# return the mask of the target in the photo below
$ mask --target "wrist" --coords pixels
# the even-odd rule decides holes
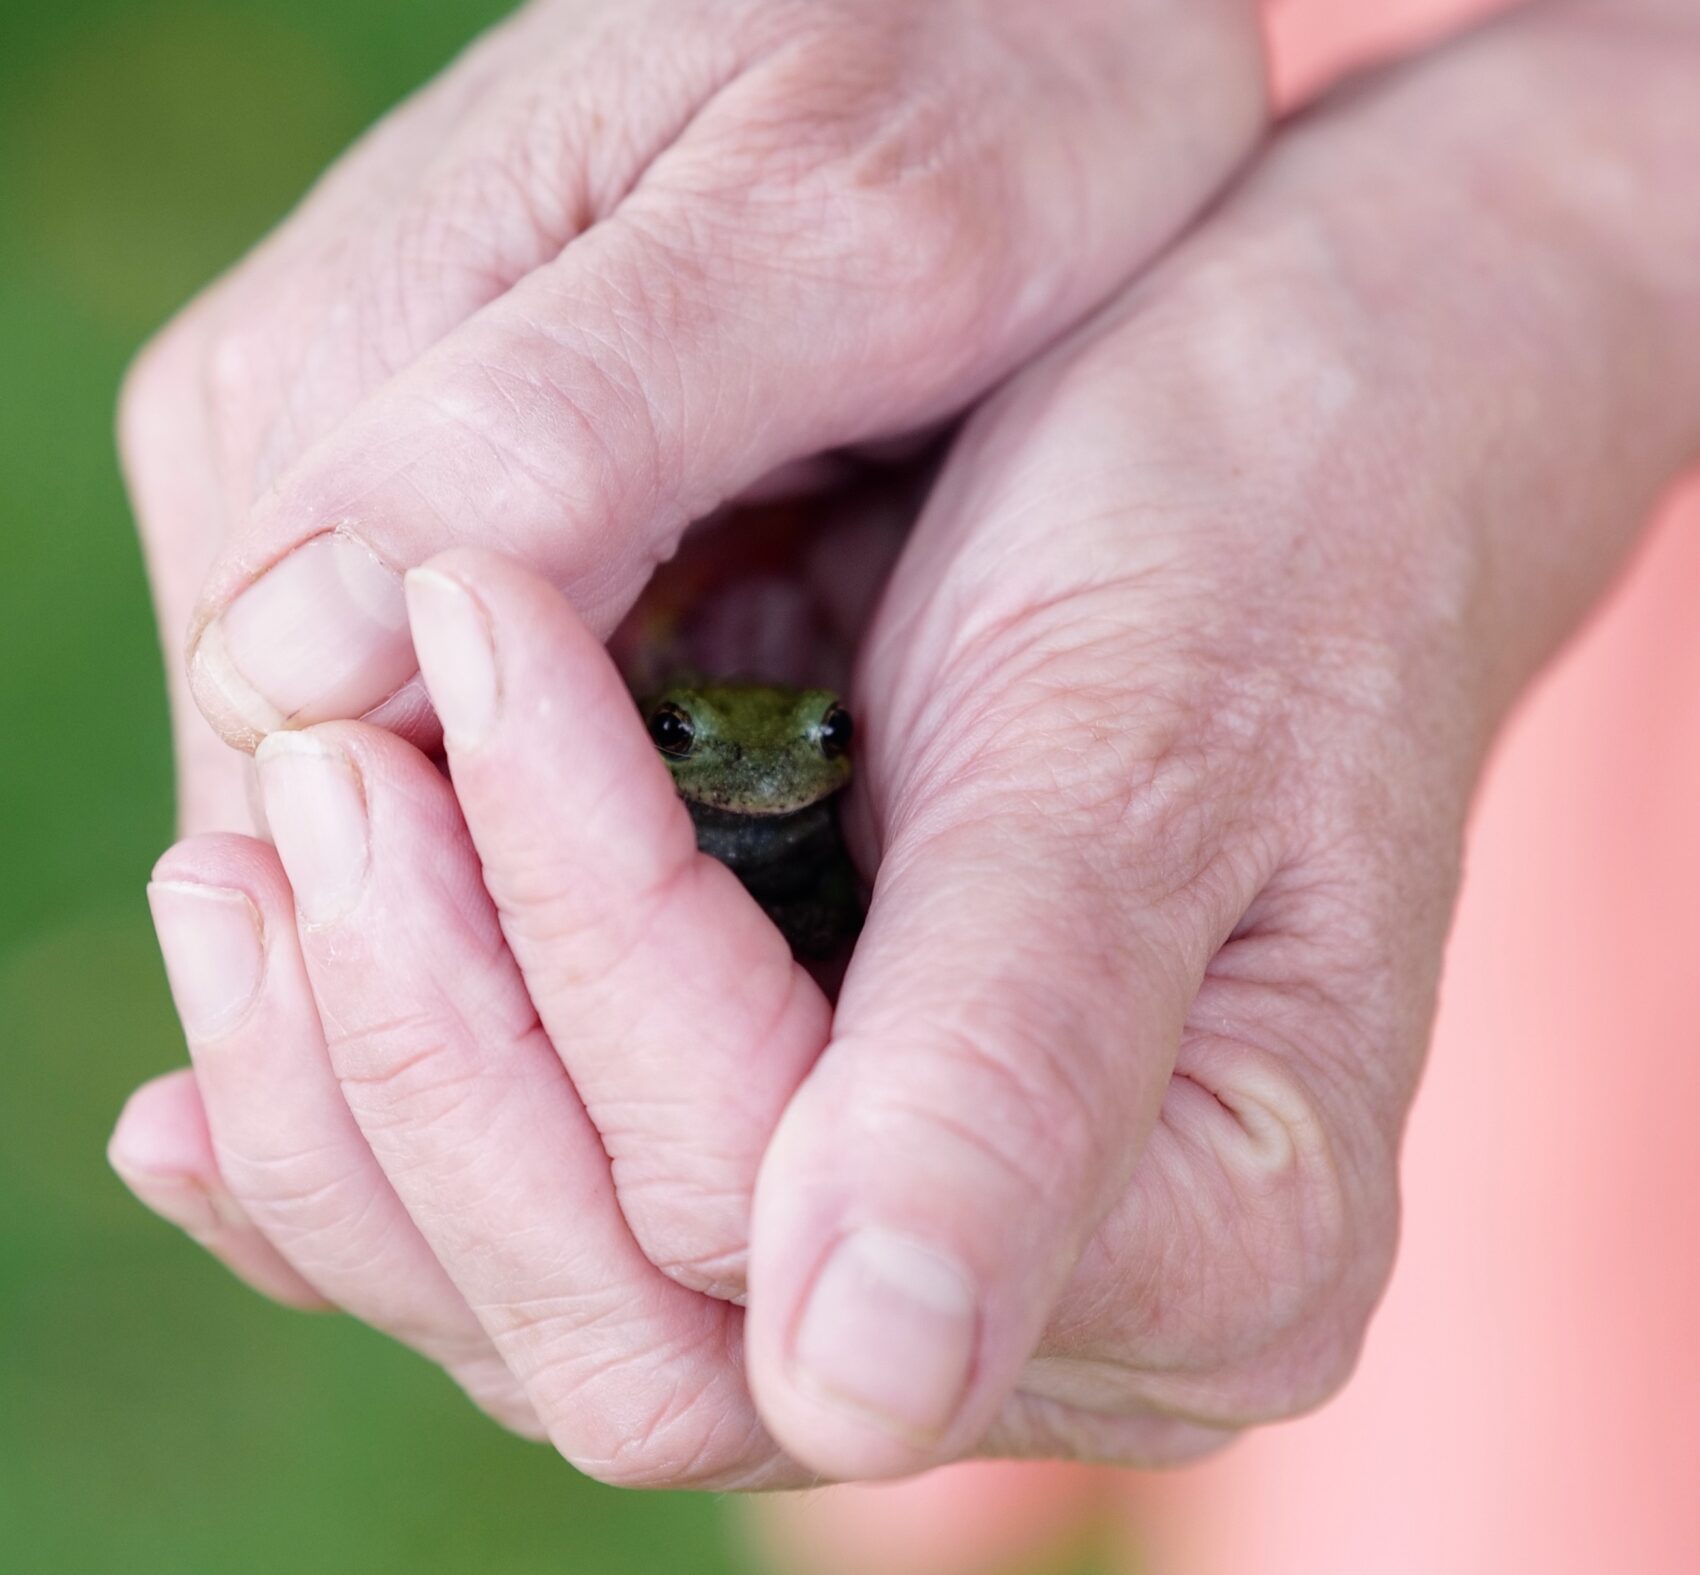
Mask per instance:
[[[1401,670],[1455,647],[1454,691],[1470,695],[1482,744],[1529,677],[1604,589],[1664,489],[1700,451],[1700,188],[1691,175],[1700,140],[1700,7],[1551,4],[1512,18],[1395,75],[1373,95],[1347,95],[1293,126],[1233,208],[1239,290],[1261,292],[1283,317],[1245,340],[1259,357],[1297,339],[1311,363],[1306,394],[1335,401],[1309,464],[1282,466],[1299,483],[1284,500],[1300,519],[1326,520],[1340,556],[1364,563],[1364,585],[1337,588],[1335,613],[1402,633]]]

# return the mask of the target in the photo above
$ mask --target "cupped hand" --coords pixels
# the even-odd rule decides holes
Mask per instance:
[[[505,549],[544,571],[604,636],[690,522],[754,486],[806,486],[819,453],[932,430],[1095,306],[1184,226],[1248,152],[1265,120],[1260,42],[1252,0],[536,0],[365,137],[266,244],[187,311],[139,360],[122,404],[121,435],[173,675],[184,829],[249,829],[241,757],[216,745],[188,693],[226,740],[248,749],[275,727],[367,715],[417,740],[432,730],[408,644],[400,572],[455,543]]]
[[[695,853],[687,821],[594,634],[547,583],[503,560],[456,552],[411,581],[412,635],[445,732],[455,794],[411,746],[360,723],[278,735],[260,753],[277,856],[249,841],[195,841],[169,855],[156,886],[163,938],[196,1057],[232,1232],[251,1228],[301,1282],[442,1356],[498,1412],[534,1417],[570,1457],[615,1481],[744,1484],[909,1471],[975,1451],[1172,1460],[1318,1400],[1345,1376],[1393,1252],[1397,1139],[1421,1061],[1468,795],[1491,731],[1523,679],[1594,594],[1651,495],[1696,450],[1692,368],[1669,329],[1700,314],[1658,262],[1695,224],[1672,208],[1649,268],[1586,206],[1539,204],[1483,228],[1452,180],[1491,147],[1529,190],[1581,140],[1641,168],[1665,146],[1630,142],[1591,37],[1560,20],[1505,29],[1310,118],[1160,270],[975,415],[931,497],[866,640],[854,700],[864,726],[852,825],[875,897],[834,1014],[730,876]],[[1410,183],[1390,193],[1384,163],[1436,124]],[[197,975],[196,957],[257,958]]]

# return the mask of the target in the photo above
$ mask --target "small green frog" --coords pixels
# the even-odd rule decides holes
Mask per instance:
[[[641,702],[651,739],[667,764],[695,825],[699,849],[729,866],[786,937],[796,955],[809,959],[827,959],[860,930],[861,914],[854,871],[838,827],[835,798],[851,777],[852,717],[832,693],[764,683],[707,681],[676,683]]]

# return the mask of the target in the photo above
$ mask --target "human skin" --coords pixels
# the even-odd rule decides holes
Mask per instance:
[[[173,690],[183,830],[251,829],[242,767],[201,722],[188,687],[222,736],[248,749],[276,723],[368,714],[416,740],[432,735],[407,644],[399,572],[456,543],[502,547],[541,568],[606,635],[690,522],[749,489],[806,485],[823,451],[902,440],[938,427],[1103,300],[1182,229],[1246,157],[1265,126],[1264,62],[1252,0],[551,0],[523,8],[354,146],[267,243],[189,307],[137,360],[120,406],[120,440],[154,587]]]
[[[384,1323],[440,1354],[498,1409],[533,1410],[567,1455],[615,1481],[750,1483],[905,1472],[974,1450],[1171,1459],[1319,1399],[1345,1376],[1392,1251],[1396,1144],[1424,1045],[1464,806],[1488,738],[1522,682],[1599,591],[1657,489],[1696,452],[1694,257],[1700,226],[1684,176],[1695,140],[1692,9],[1548,6],[1362,89],[1291,128],[1228,202],[1157,270],[975,415],[930,500],[864,647],[855,702],[870,724],[856,791],[876,899],[834,1018],[730,886],[688,848],[688,825],[592,635],[544,583],[486,555],[451,554],[414,582],[413,632],[456,773],[458,807],[422,755],[370,725],[334,723],[268,742],[261,757],[278,856],[251,841],[191,841],[161,864],[156,909],[229,1190],[310,1285],[364,1268],[375,1198],[385,1200]],[[254,999],[209,1000],[193,962],[216,932],[239,957],[247,911],[265,919]],[[907,1287],[915,1298],[843,1297],[824,1324],[805,1296]],[[499,682],[475,684],[482,631],[493,633]],[[819,1268],[849,1238],[853,1271]]]

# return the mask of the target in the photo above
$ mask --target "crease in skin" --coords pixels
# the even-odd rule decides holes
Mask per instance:
[[[1273,1184],[1305,1174],[1338,1175],[1339,1158],[1324,1118],[1300,1071],[1281,1057],[1237,1038],[1189,1033],[1182,1046],[1172,1075],[1193,1085],[1231,1120],[1232,1130],[1212,1121],[1203,1133],[1211,1149],[1231,1173],[1254,1184]]]
[[[293,708],[279,703],[241,669],[224,623],[243,598],[297,554],[329,533],[358,543],[388,569],[386,557],[341,525],[296,543],[227,599],[222,608],[205,613],[189,635],[189,686],[194,702],[217,733],[233,746],[251,754],[265,734],[304,721],[330,720],[345,714],[343,708],[310,699]],[[493,301],[564,254],[571,245],[616,213],[621,205],[642,188],[655,164],[683,140],[763,58],[779,49],[782,39],[756,39],[732,50],[692,99],[687,110],[665,127],[608,200],[604,211],[588,210],[590,222],[576,225],[513,272],[489,298]],[[384,710],[407,685],[405,673],[379,697],[370,697],[346,714],[360,715]]]
[[[202,1245],[207,1245],[222,1230],[253,1230],[252,1222],[232,1194],[209,1178],[191,1171],[159,1171],[139,1166],[120,1156],[110,1156],[112,1165],[121,1178],[158,1213]]]
[[[756,81],[765,62],[788,52],[799,55],[803,65],[810,64],[815,53],[831,54],[831,37],[824,44],[814,37],[813,27],[803,28],[798,20],[806,11],[789,8],[774,11],[770,20],[765,9],[756,9],[753,18],[735,10],[729,19],[714,18],[715,26],[703,25],[701,39],[691,32],[697,48],[707,49],[711,44],[715,53],[724,57],[713,62],[718,70],[703,71],[704,81],[694,94],[687,95],[688,108],[649,140],[654,145],[629,162],[634,165],[628,181],[610,183],[614,217],[625,211],[629,199],[643,196],[658,213],[664,211],[663,204],[678,201],[684,183],[668,184],[680,159],[669,160],[668,155],[680,154],[687,174],[699,131],[708,124],[727,93],[745,83],[751,84],[751,94],[776,92],[772,81]],[[193,664],[197,669],[192,689],[216,728],[239,747],[252,749],[256,735],[301,718],[300,693],[283,692],[250,664],[244,644],[233,627],[227,627],[222,640],[195,654]],[[1064,297],[1056,277],[1041,270],[1045,277],[1030,278],[1016,294],[1016,306],[1006,308],[1018,326],[1034,314],[1048,318]],[[962,128],[948,122],[938,134],[920,138],[922,152],[930,155],[925,167],[930,179],[932,164],[964,162],[967,177],[975,175],[976,159],[956,147]],[[356,715],[371,708],[381,694],[380,684],[372,681],[355,699],[317,704],[312,720],[326,720],[333,714]],[[918,248],[924,261],[928,252],[926,231],[916,236],[904,210],[895,216],[902,222],[897,259],[908,259]],[[906,167],[896,176],[881,167],[877,156],[871,168],[859,169],[865,185],[870,181],[879,189],[910,184],[911,176]],[[567,244],[559,250],[559,257],[571,256],[573,245],[594,231],[605,215],[590,209],[594,222],[574,235],[577,220],[559,227],[567,236]],[[912,102],[903,100],[895,108],[907,110],[907,118],[898,119],[900,129],[925,110],[930,116],[936,109],[927,95],[920,95]],[[1078,69],[1082,60],[1096,68],[1099,54],[1076,45],[1074,49],[1060,51],[1063,67]],[[1042,73],[1032,84],[1020,84],[1023,99],[1032,99],[1043,108],[1045,94],[1055,87]],[[997,146],[999,139],[994,116],[982,134],[990,146]],[[1040,208],[1057,197],[1053,186],[1041,198],[1036,194],[1027,194]],[[225,616],[245,598],[254,594],[255,581],[218,616]],[[298,461],[311,477],[314,465],[312,448]],[[293,483],[279,483],[282,490],[291,494],[299,490],[300,472],[298,468]],[[1103,238],[1098,236],[1086,255],[1093,260],[1104,247]],[[842,21],[833,25],[845,28],[847,42],[854,44],[859,36]],[[961,67],[971,79],[986,67],[982,64],[973,68]],[[539,245],[526,255],[540,257],[548,249]],[[850,107],[855,108],[865,94],[857,90]],[[1030,337],[1039,334],[1038,324],[1029,323]],[[1121,58],[1114,49],[1104,52],[1113,60]],[[1083,281],[1076,291],[1092,295]],[[881,41],[877,35],[867,48],[875,48]],[[1042,8],[1034,7],[1035,19],[1043,16]],[[930,31],[922,31],[921,43],[930,38]],[[1018,343],[1004,359],[1013,360]],[[945,236],[953,247],[960,237]],[[733,119],[734,104],[727,112],[727,120]],[[987,204],[988,210],[996,212],[997,202]],[[344,702],[353,708],[346,711],[339,709]],[[328,463],[336,464],[334,449]],[[707,15],[713,16],[713,8],[704,8]],[[866,161],[866,149],[857,156]],[[543,271],[540,265],[528,277]],[[1129,51],[1129,71],[1134,55]],[[874,153],[882,151],[876,141]],[[1115,37],[1106,29],[1106,38]],[[857,86],[853,75],[850,86]],[[895,49],[889,42],[883,47]]]

